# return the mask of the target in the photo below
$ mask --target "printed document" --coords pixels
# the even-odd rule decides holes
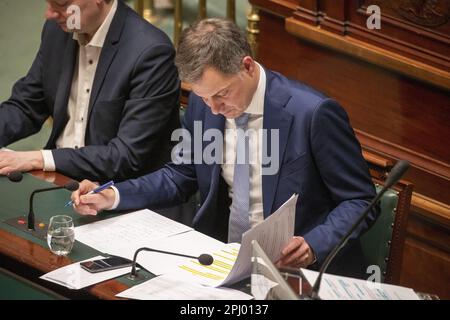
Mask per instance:
[[[345,277],[328,274],[324,274],[322,278],[321,284],[319,292],[319,297],[323,300],[418,300],[420,299],[416,293],[411,289],[403,287],[373,282],[364,280]],[[305,276],[311,285],[313,285],[318,275],[318,272],[306,269],[302,269]]]

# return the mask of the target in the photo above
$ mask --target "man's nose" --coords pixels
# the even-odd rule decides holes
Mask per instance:
[[[209,102],[209,104],[213,113],[215,114],[219,114],[221,109],[221,103],[217,101],[216,101],[213,99],[212,98]]]

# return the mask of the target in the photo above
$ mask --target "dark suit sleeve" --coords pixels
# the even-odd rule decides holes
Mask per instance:
[[[116,137],[110,140],[107,145],[90,145],[76,150],[72,149],[57,149],[52,151],[57,171],[76,177],[83,177],[93,179],[117,179],[121,180],[138,175],[149,159],[149,155],[156,157],[161,150],[161,135],[167,128],[171,119],[178,109],[179,99],[179,82],[177,70],[173,62],[175,53],[173,47],[167,44],[160,44],[146,49],[140,56],[136,63],[130,83],[131,91],[122,113],[118,132]]]
[[[305,234],[304,238],[314,251],[320,265],[328,253],[334,248],[367,206],[371,198],[375,197],[375,189],[370,177],[367,165],[362,155],[360,145],[355,136],[346,113],[334,100],[326,100],[317,107],[312,118],[311,129],[311,146],[316,165],[324,182],[327,187],[336,206],[329,214],[324,222]],[[378,209],[374,209],[369,215],[367,220],[355,231],[350,240],[356,239],[377,217]]]
[[[46,105],[43,89],[42,74],[42,51],[43,49],[41,41],[41,46],[27,75],[15,83],[13,87],[11,97],[6,101],[0,104],[0,147],[6,146],[18,140],[31,135],[37,132],[41,129],[42,125],[49,116],[49,111]],[[46,27],[41,34],[44,35]]]
[[[133,180],[129,180],[118,184],[116,186],[120,194],[120,203],[117,210],[135,210],[145,208],[151,208],[153,209],[170,207],[187,201],[198,189],[195,166],[193,163],[193,139],[183,145],[184,162],[178,164],[170,163],[160,170]],[[190,105],[183,120],[183,129],[189,136],[193,138],[193,113],[194,106]],[[173,154],[172,158],[177,158]],[[181,162],[180,158],[177,159]]]

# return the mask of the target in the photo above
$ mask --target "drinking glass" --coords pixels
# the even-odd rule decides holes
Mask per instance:
[[[64,256],[68,255],[71,251],[74,243],[75,237],[73,220],[70,216],[64,215],[59,215],[51,217],[50,222],[48,227],[47,238],[47,242],[50,249],[53,253],[59,256]]]

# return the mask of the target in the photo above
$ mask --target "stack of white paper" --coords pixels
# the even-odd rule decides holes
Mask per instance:
[[[77,240],[102,252],[110,254],[114,254],[125,251],[134,253],[139,248],[152,241],[193,230],[192,228],[172,220],[149,210],[143,210],[123,215],[117,217],[96,222],[75,228],[75,236]]]
[[[124,298],[142,300],[249,300],[253,298],[252,296],[237,290],[226,288],[215,288],[207,287],[167,276],[159,276],[120,293],[116,296]]]

